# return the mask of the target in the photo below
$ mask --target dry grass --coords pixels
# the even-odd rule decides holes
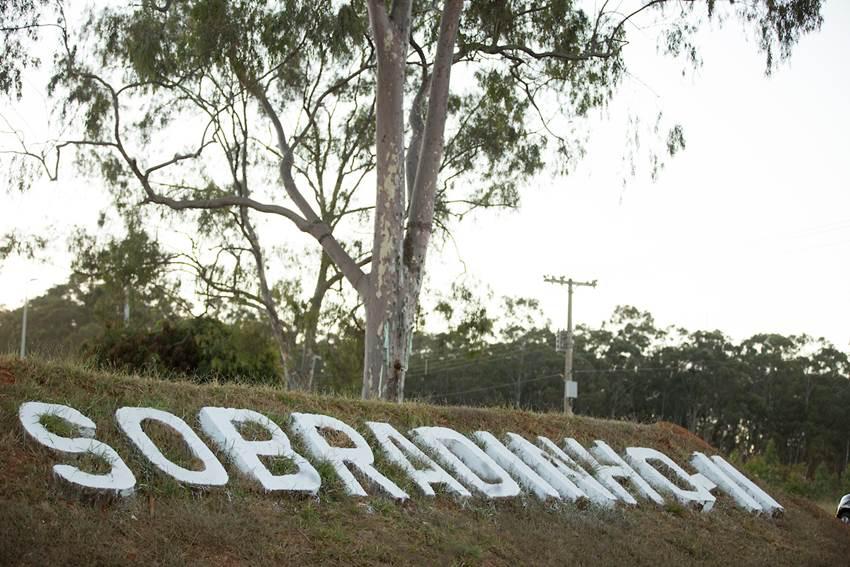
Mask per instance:
[[[670,424],[646,425],[500,409],[492,410],[412,404],[400,405],[288,393],[276,389],[229,385],[206,386],[95,372],[76,367],[0,358],[0,535],[0,564],[114,564],[139,563],[163,565],[334,564],[367,564],[602,565],[611,564],[648,565],[842,565],[850,555],[850,532],[812,502],[773,493],[788,510],[783,518],[771,520],[746,514],[721,497],[713,512],[704,514],[674,506],[579,510],[567,504],[543,504],[529,498],[497,503],[474,499],[463,503],[440,495],[431,501],[417,495],[402,506],[380,497],[361,499],[345,497],[329,465],[317,465],[324,484],[317,499],[264,494],[227,465],[232,481],[224,488],[205,491],[187,488],[165,476],[134,451],[113,420],[114,411],[121,406],[152,406],[177,414],[198,431],[196,414],[204,404],[258,410],[286,429],[288,415],[291,411],[326,413],[353,425],[371,442],[363,421],[388,421],[401,431],[422,425],[444,425],[468,433],[482,428],[498,435],[510,430],[530,438],[541,434],[557,440],[568,434],[585,443],[601,438],[618,450],[630,445],[655,447],[683,465],[690,450],[707,449],[703,441]],[[139,483],[135,497],[117,502],[70,497],[53,479],[49,468],[64,458],[27,440],[17,420],[18,405],[29,400],[69,404],[97,423],[97,438],[114,446],[135,473]],[[188,468],[196,466],[186,447],[167,430],[149,422],[144,428],[168,455]],[[376,466],[411,494],[416,494],[409,480],[378,453]],[[304,453],[294,436],[290,436],[297,451]],[[272,464],[286,470],[287,462]]]

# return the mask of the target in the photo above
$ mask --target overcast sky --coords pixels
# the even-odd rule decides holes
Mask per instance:
[[[702,69],[682,77],[676,64],[664,64],[654,53],[654,41],[631,45],[630,62],[636,79],[629,81],[619,100],[628,102],[596,126],[588,155],[574,175],[561,179],[544,179],[526,192],[520,213],[484,216],[458,227],[456,245],[469,273],[501,293],[539,297],[553,322],[564,325],[566,317],[566,289],[542,282],[544,273],[599,280],[598,289],[580,288],[573,299],[576,320],[594,325],[607,318],[617,304],[630,304],[652,312],[661,325],[677,324],[692,329],[721,329],[739,340],[759,331],[824,336],[846,351],[850,340],[850,132],[850,78],[844,58],[850,51],[850,2],[829,2],[822,32],[802,39],[791,60],[766,79],[763,58],[734,26],[705,35]],[[623,126],[624,106],[650,120],[658,109],[684,126],[687,149],[669,162],[656,183],[641,175],[622,183]]]
[[[558,326],[566,322],[566,289],[543,283],[544,273],[599,280],[598,289],[579,288],[574,303],[576,321],[596,326],[619,304],[630,304],[653,313],[660,324],[699,329],[719,329],[739,340],[759,331],[824,336],[846,352],[850,346],[850,135],[850,78],[845,57],[850,51],[850,2],[828,1],[822,32],[803,38],[791,59],[765,78],[763,58],[734,25],[702,34],[703,67],[682,77],[682,64],[661,60],[650,33],[627,48],[632,78],[628,79],[607,112],[593,121],[587,155],[573,174],[559,179],[546,175],[528,183],[519,212],[479,214],[456,227],[453,242],[431,252],[431,287],[439,288],[463,276],[489,286],[498,294],[540,298],[547,316]],[[108,202],[99,188],[67,178],[58,184],[41,184],[28,194],[0,193],[0,233],[16,227],[29,232],[44,225],[53,232],[52,256],[41,264],[14,258],[0,266],[0,305],[19,307],[26,293],[37,294],[67,278],[69,259],[61,252],[73,224],[91,225]],[[632,115],[651,122],[659,112],[684,126],[687,149],[671,160],[654,183],[645,171],[624,179],[625,123]],[[41,128],[40,99],[31,90],[25,111],[4,107],[2,114],[37,133]]]

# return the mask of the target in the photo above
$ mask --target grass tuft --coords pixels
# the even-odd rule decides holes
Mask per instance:
[[[62,437],[73,438],[81,437],[79,428],[58,416],[51,414],[45,414],[40,417],[39,421],[49,432]]]

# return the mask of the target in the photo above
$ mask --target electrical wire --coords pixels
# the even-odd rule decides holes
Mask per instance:
[[[445,356],[452,358],[435,358],[433,364],[449,363],[458,360],[459,356],[470,355],[479,355],[488,353],[497,354],[504,354],[507,350],[512,352],[517,349],[517,345],[510,343],[503,343],[494,345],[488,345],[479,349],[473,348],[467,348],[459,349]],[[552,349],[551,345],[544,343],[531,343],[527,346],[531,348],[538,348],[540,347]],[[423,358],[429,354],[421,351],[411,355],[411,359],[418,357]],[[429,370],[433,363],[429,363]]]
[[[466,394],[492,390],[502,388],[508,386],[512,386],[516,385],[516,381],[512,381],[489,386],[466,390],[439,394],[435,393],[427,396],[418,397],[417,399],[426,400],[430,400],[436,398],[452,397]],[[552,374],[550,375],[540,376],[530,379],[521,381],[525,384],[563,376],[560,374]]]
[[[458,396],[471,393],[475,393],[499,389],[509,386],[516,386],[516,380],[502,383],[465,390],[445,393],[436,393],[425,396],[421,396],[416,398],[425,401],[437,398],[445,398]],[[646,368],[624,369],[590,369],[574,370],[573,374],[604,374],[620,372],[625,373],[634,373],[654,371],[679,371],[683,369],[675,367],[644,367]],[[553,374],[535,377],[530,379],[522,380],[523,385],[556,377],[563,378],[563,373]]]
[[[516,351],[484,358],[480,357],[467,362],[457,361],[451,361],[447,364],[428,365],[426,374],[426,367],[422,366],[415,369],[409,369],[406,375],[417,377],[433,373],[437,373],[461,368],[474,365],[483,364],[493,361],[516,357],[522,355],[522,351]],[[525,349],[525,354],[536,354],[546,352],[556,352],[550,347],[542,346],[538,348]]]

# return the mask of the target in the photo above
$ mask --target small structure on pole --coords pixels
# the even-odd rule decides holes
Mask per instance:
[[[596,287],[598,280],[593,280],[589,282],[582,282],[561,276],[557,278],[550,276],[544,276],[544,282],[562,285],[566,285],[568,289],[568,299],[567,328],[565,338],[561,342],[560,335],[556,335],[556,350],[563,350],[565,354],[564,387],[564,397],[563,401],[565,414],[569,415],[573,415],[572,400],[577,398],[578,390],[578,384],[573,378],[573,357],[574,343],[572,319],[572,308],[573,286],[579,286]],[[563,344],[563,349],[559,348]]]

